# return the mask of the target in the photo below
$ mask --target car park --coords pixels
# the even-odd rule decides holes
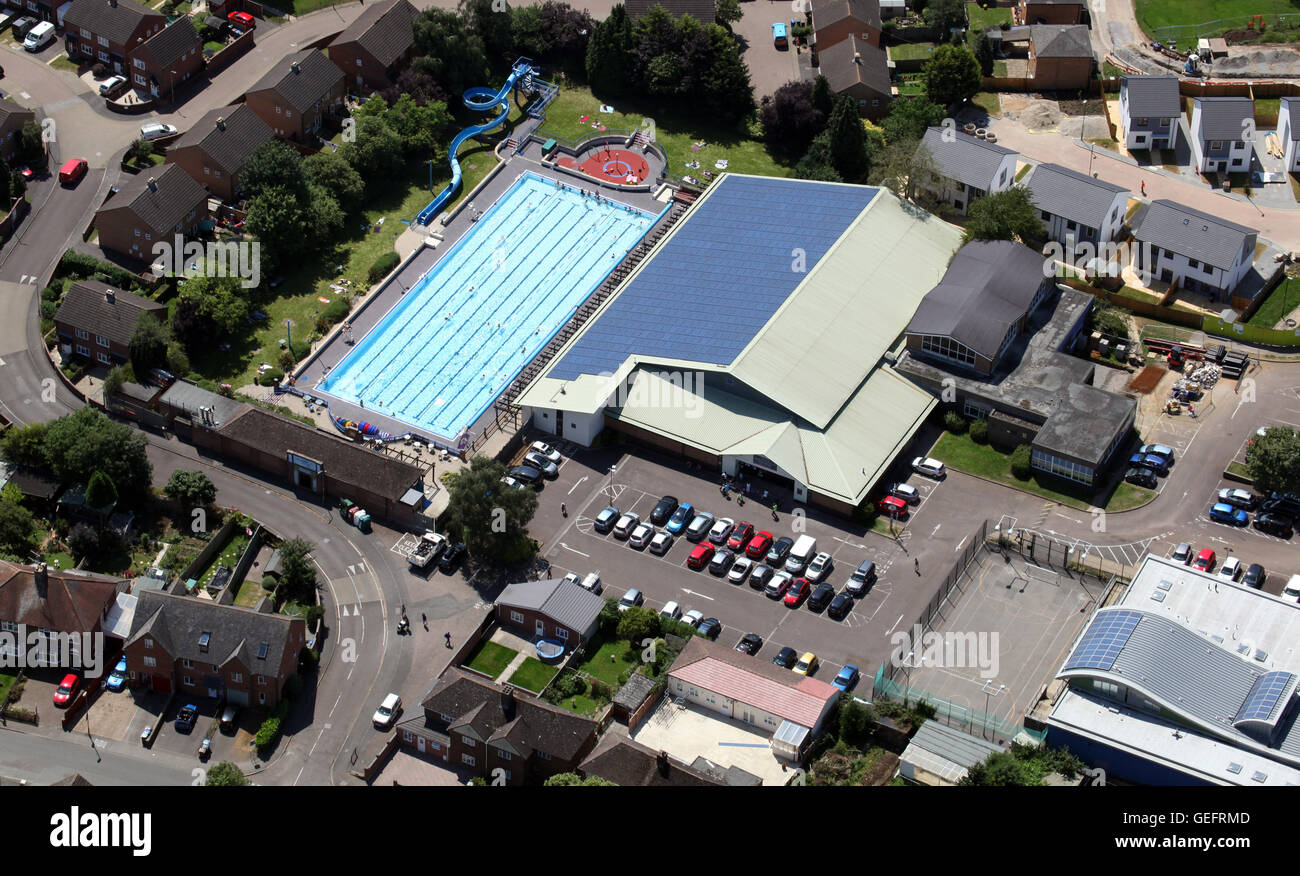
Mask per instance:
[[[1257,502],[1257,497],[1248,491],[1234,488],[1226,488],[1218,491],[1218,502],[1231,505],[1248,511],[1253,510]]]
[[[820,583],[833,569],[834,565],[832,555],[826,552],[820,552],[815,555],[807,569],[806,576],[810,583]]]
[[[736,522],[730,518],[723,517],[717,519],[711,528],[708,535],[709,541],[715,544],[720,545],[724,544],[728,539]]]
[[[827,615],[833,619],[838,620],[842,619],[853,610],[854,603],[854,599],[848,592],[841,592],[832,599],[827,609]]]
[[[905,518],[908,514],[908,507],[905,501],[893,495],[889,495],[880,499],[877,504],[877,508],[879,513],[899,519]]]
[[[729,570],[735,558],[735,553],[727,548],[717,550],[709,564],[709,572],[716,576],[722,576]]]
[[[543,476],[541,471],[535,467],[526,465],[517,465],[508,469],[507,475],[518,481],[528,485],[540,488],[542,484]]]
[[[613,529],[613,534],[615,538],[622,540],[628,538],[633,530],[641,523],[638,513],[629,512],[622,515],[618,520]]]
[[[198,709],[196,705],[192,704],[185,704],[179,711],[175,719],[174,726],[177,731],[187,733],[192,731],[198,719]]]
[[[742,552],[746,547],[753,536],[754,530],[753,526],[747,522],[741,521],[736,523],[727,541],[727,546],[731,551]]]
[[[67,707],[75,695],[80,685],[80,678],[74,673],[68,673],[63,678],[52,696],[53,704],[57,707]]]
[[[655,506],[650,515],[650,522],[657,526],[665,524],[678,507],[678,500],[672,496],[663,496]]]
[[[1209,510],[1208,515],[1210,519],[1216,522],[1232,525],[1243,526],[1248,522],[1248,516],[1246,512],[1225,503],[1215,503]]]
[[[1174,458],[1174,453],[1173,449],[1165,445],[1157,444],[1146,444],[1141,447],[1138,452],[1145,455],[1152,455],[1162,457],[1165,461],[1166,465],[1171,464]]]
[[[392,726],[401,712],[401,697],[395,693],[389,693],[384,699],[372,717],[372,722],[377,729],[385,730]]]
[[[1254,563],[1247,568],[1242,580],[1244,585],[1257,589],[1262,589],[1266,579],[1266,573],[1264,568],[1259,563]]]
[[[707,537],[708,534],[716,519],[714,515],[708,512],[699,512],[691,521],[686,530],[686,536],[689,541],[694,542],[698,542]]]
[[[644,602],[644,595],[639,589],[631,588],[625,592],[618,604],[618,610],[622,612],[634,607],[642,606]]]
[[[767,584],[764,590],[764,594],[771,599],[779,599],[784,597],[792,583],[794,577],[783,571],[778,571],[772,577]]]
[[[688,503],[682,503],[676,509],[665,525],[665,529],[670,533],[674,535],[679,535],[695,517],[693,506]]]
[[[760,590],[764,589],[774,573],[773,569],[765,564],[757,564],[750,573],[748,581],[750,587],[756,590]]]
[[[106,681],[105,686],[111,691],[117,692],[121,690],[125,684],[127,676],[127,663],[124,654],[117,663]]]
[[[798,655],[796,651],[792,648],[787,646],[782,648],[773,658],[773,664],[789,669],[793,666],[797,659]]]
[[[1238,557],[1234,556],[1229,556],[1224,559],[1217,576],[1226,580],[1235,582],[1242,571],[1242,566]]]
[[[728,582],[734,584],[740,584],[744,582],[751,571],[754,565],[752,560],[746,557],[738,557],[734,562],[728,572],[727,577]]]
[[[742,653],[750,655],[755,655],[761,648],[763,641],[761,637],[755,633],[746,633],[735,646],[735,650]]]
[[[808,596],[811,588],[809,581],[805,577],[800,577],[793,580],[782,599],[787,607],[797,608]]]
[[[765,531],[760,531],[755,533],[753,537],[749,542],[745,549],[746,555],[752,559],[757,560],[762,560],[770,549],[774,541],[772,533]]]
[[[682,612],[679,604],[675,601],[669,601],[660,612],[660,616],[673,620],[678,620],[682,619]]]
[[[833,686],[841,691],[846,693],[852,690],[859,681],[860,675],[858,667],[852,664],[848,664],[843,667],[831,682]]]
[[[654,554],[661,556],[668,552],[671,548],[674,542],[674,536],[667,532],[658,532],[652,538],[649,545],[649,550]]]
[[[694,628],[705,618],[701,611],[692,609],[684,614],[681,618],[682,622]]]
[[[1156,489],[1158,486],[1158,479],[1154,471],[1148,468],[1142,467],[1131,467],[1125,472],[1124,480],[1129,483],[1150,489]]]
[[[524,455],[524,462],[529,466],[538,469],[546,479],[551,480],[558,478],[558,466],[539,454],[530,452]]]
[[[563,458],[561,454],[548,444],[541,441],[534,441],[530,446],[530,452],[539,454],[558,466],[562,462]]]
[[[918,489],[910,484],[904,483],[895,483],[889,487],[889,495],[899,499],[910,505],[919,503],[921,497]]]
[[[832,585],[825,583],[821,583],[816,586],[808,598],[807,605],[809,609],[815,612],[820,612],[825,610],[835,595],[835,591]]]
[[[467,554],[467,546],[463,543],[453,543],[443,553],[438,562],[439,570],[445,573],[453,573],[459,566]]]
[[[604,534],[610,532],[621,515],[620,510],[616,507],[611,505],[606,507],[599,512],[594,520],[593,527],[596,532]]]
[[[628,546],[638,549],[643,549],[648,545],[655,532],[654,528],[647,523],[639,523],[632,531],[628,538]]]
[[[772,546],[768,551],[765,557],[765,562],[774,568],[781,566],[787,557],[794,544],[794,539],[787,536],[783,536],[776,539]]]
[[[1189,543],[1181,542],[1176,547],[1171,557],[1172,560],[1183,564],[1189,564],[1193,556],[1193,548]]]
[[[696,546],[687,559],[687,567],[693,570],[700,570],[710,563],[716,550],[712,544],[703,543]]]
[[[1282,538],[1290,538],[1292,534],[1292,523],[1291,519],[1280,514],[1269,512],[1257,514],[1252,525],[1259,531]]]
[[[1193,568],[1202,571],[1212,571],[1216,561],[1216,552],[1212,549],[1206,548],[1199,552],[1193,564]]]
[[[794,672],[801,675],[810,676],[816,672],[819,662],[815,654],[811,652],[805,652],[801,656],[793,668]]]
[[[846,586],[846,591],[853,596],[860,597],[865,594],[877,578],[876,566],[872,560],[864,560],[853,572]]]
[[[715,618],[709,617],[700,622],[697,627],[697,633],[711,641],[715,641],[718,637],[722,630],[722,624]]]
[[[913,470],[918,473],[936,479],[943,479],[946,475],[946,469],[943,463],[936,459],[925,457],[918,457],[913,460],[912,465]]]
[[[1161,457],[1151,454],[1136,453],[1129,458],[1129,467],[1143,467],[1148,468],[1160,475],[1166,474],[1168,469],[1167,462]]]

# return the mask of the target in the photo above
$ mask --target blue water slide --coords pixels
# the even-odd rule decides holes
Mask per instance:
[[[452,140],[449,149],[449,161],[453,176],[448,184],[418,216],[416,225],[428,226],[441,209],[450,201],[460,186],[462,177],[461,167],[457,157],[460,146],[468,139],[490,131],[505,122],[509,114],[509,97],[517,82],[522,78],[529,84],[535,71],[526,59],[520,59],[514,66],[512,72],[500,89],[495,91],[486,87],[471,87],[463,93],[463,102],[468,109],[485,112],[498,108],[498,114],[488,122],[463,129]]]

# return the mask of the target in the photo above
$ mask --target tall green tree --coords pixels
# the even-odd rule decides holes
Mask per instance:
[[[47,464],[44,445],[46,434],[46,424],[38,422],[22,426],[14,425],[0,436],[0,455],[9,463],[40,468]]]
[[[1255,437],[1246,466],[1257,490],[1266,493],[1275,491],[1282,492],[1300,492],[1300,434],[1287,427],[1272,427],[1265,430],[1264,435]]]
[[[414,69],[428,73],[445,94],[457,97],[470,87],[487,85],[490,77],[490,67],[483,39],[470,25],[454,12],[434,8],[418,13],[413,23],[416,56],[411,64]]]
[[[995,64],[995,58],[992,43],[987,34],[982,33],[977,37],[974,53],[983,76],[992,76]]]
[[[310,215],[304,206],[308,199],[309,188],[304,186],[301,196],[285,186],[274,185],[250,191],[256,192],[249,204],[245,226],[262,244],[272,264],[286,263],[307,250],[310,244],[318,239],[311,234]]]
[[[832,159],[829,132],[823,131],[814,138],[807,151],[796,165],[795,172],[797,178],[834,182],[844,182],[843,178],[834,166]]]
[[[31,512],[21,505],[6,498],[0,498],[0,555],[17,562],[27,563],[37,548],[35,519]]]
[[[352,213],[360,208],[364,199],[365,183],[363,179],[340,153],[332,151],[320,151],[304,159],[304,168],[310,185],[316,185],[328,192],[335,200],[345,213]]]
[[[965,28],[967,24],[966,0],[932,0],[924,8],[923,17],[929,25],[942,31],[942,38],[947,40],[949,31],[954,28]]]
[[[835,96],[826,77],[820,74],[813,80],[811,99],[812,106],[828,118],[834,108]]]
[[[543,786],[550,787],[563,787],[567,786],[574,787],[613,787],[618,785],[599,776],[593,775],[583,778],[574,772],[556,774],[549,777],[544,781]]]
[[[1014,186],[1007,190],[978,198],[969,206],[967,225],[962,239],[964,243],[974,240],[1019,240],[1030,246],[1039,246],[1045,235],[1039,212],[1028,189],[1021,186]]]
[[[845,181],[858,182],[865,178],[870,168],[871,158],[867,135],[858,112],[855,100],[847,95],[842,95],[837,99],[827,124],[827,132],[829,140],[831,164]]]
[[[152,468],[146,453],[146,442],[143,433],[110,419],[95,408],[87,407],[50,422],[47,426],[43,448],[51,469],[63,484],[87,483],[96,471],[101,471],[110,478],[122,499],[131,505],[148,495],[151,488]]]
[[[739,0],[717,0],[715,16],[716,23],[722,26],[730,28],[730,25],[740,21],[743,16],[743,12],[740,7]]]
[[[245,163],[241,175],[241,184],[246,192],[255,196],[262,191],[275,187],[288,191],[296,200],[304,198],[307,192],[307,178],[300,153],[278,140],[271,140],[259,147]]]
[[[494,565],[509,564],[519,559],[520,546],[527,541],[527,527],[537,509],[538,501],[536,493],[530,489],[514,489],[501,482],[506,475],[506,467],[498,461],[482,455],[476,455],[470,459],[470,466],[457,474],[450,487],[446,513],[449,523],[458,530],[470,553],[476,560]]]
[[[282,542],[279,547],[281,558],[281,575],[279,588],[287,598],[302,603],[314,603],[317,581],[316,570],[310,556],[315,548],[314,544],[300,537],[295,537]]]
[[[632,53],[635,44],[632,27],[623,4],[619,3],[613,7],[609,16],[603,21],[597,24],[587,45],[585,63],[587,78],[594,93],[601,96],[614,97],[626,94],[631,84]]]
[[[204,472],[196,470],[177,470],[172,473],[163,489],[164,494],[180,505],[186,515],[193,509],[210,505],[215,501],[217,489],[211,480]]]
[[[178,296],[178,303],[193,304],[198,314],[210,320],[213,328],[219,334],[231,334],[244,325],[248,312],[248,294],[236,277],[213,277],[201,275],[187,279]]]
[[[508,5],[498,0],[461,0],[458,11],[459,17],[480,39],[490,63],[502,61],[513,47],[512,16]]]
[[[970,99],[978,93],[982,84],[979,63],[969,49],[963,46],[944,45],[936,47],[923,69],[926,95],[930,101],[943,107],[950,107]]]
[[[221,787],[236,786],[247,786],[252,784],[243,774],[238,766],[228,761],[222,761],[208,770],[205,780],[205,786]]]
[[[111,478],[102,471],[97,470],[90,476],[85,493],[86,504],[92,508],[109,508],[116,504],[118,497],[118,492]]]
[[[723,28],[713,24],[707,31],[712,54],[712,58],[700,87],[703,98],[703,108],[707,114],[723,124],[733,125],[752,116],[755,108],[754,91],[747,66],[741,56],[739,46],[735,38]]]
[[[146,378],[152,368],[161,367],[166,364],[167,346],[171,339],[169,329],[153,313],[142,314],[130,339],[128,347],[132,369],[137,378],[142,380]]]
[[[919,141],[924,135],[927,128],[941,125],[946,117],[946,111],[944,107],[934,103],[922,96],[896,99],[891,102],[889,114],[880,122],[887,144],[892,144],[903,140]]]
[[[383,180],[389,179],[401,169],[405,151],[402,140],[384,116],[360,116],[356,120],[355,139],[343,145],[339,152],[363,179]]]
[[[793,81],[780,86],[772,95],[763,97],[759,110],[759,120],[768,149],[774,156],[784,160],[795,160],[806,153],[812,141],[826,126],[827,116],[815,107],[811,99],[814,84],[804,81]]]

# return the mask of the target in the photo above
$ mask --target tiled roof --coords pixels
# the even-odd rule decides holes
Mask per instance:
[[[995,175],[1005,156],[1015,154],[1014,151],[958,131],[953,131],[949,138],[944,137],[945,128],[936,126],[927,129],[922,142],[931,155],[938,170],[945,176],[986,191],[990,189]]]
[[[1121,87],[1126,94],[1130,116],[1137,118],[1172,118],[1181,114],[1182,107],[1177,76],[1170,75],[1165,76],[1123,76]]]
[[[811,7],[814,30],[819,30],[850,17],[878,29],[882,25],[879,0],[813,0]]]
[[[838,696],[839,690],[826,682],[794,674],[765,660],[742,654],[729,647],[694,636],[677,657],[669,671],[669,675],[686,683],[721,695],[808,728],[813,728],[829,702]]]
[[[1288,114],[1290,123],[1289,136],[1291,141],[1300,141],[1300,97],[1290,96],[1285,96],[1280,99],[1280,114]]]
[[[175,165],[164,165],[131,177],[100,209],[99,214],[127,207],[147,226],[162,234],[168,234],[186,221],[189,213],[197,208],[205,211],[207,195],[203,187],[183,170]]]
[[[1033,25],[1031,31],[1031,43],[1034,55],[1038,58],[1089,58],[1093,56],[1089,38],[1089,28],[1085,25]]]
[[[665,753],[659,753],[631,739],[613,732],[607,732],[595,749],[577,768],[582,776],[598,776],[621,786],[670,786],[683,787],[716,786],[724,784]]]
[[[416,8],[407,0],[388,0],[366,7],[359,17],[332,42],[331,46],[354,41],[386,68],[398,61],[413,45],[414,39],[412,22],[417,14]]]
[[[128,41],[140,23],[147,17],[156,18],[159,25],[166,23],[164,15],[131,0],[75,0],[63,18],[69,33],[81,27],[89,30],[93,35],[106,37],[110,42],[124,44]]]
[[[307,49],[288,56],[273,65],[271,69],[249,89],[248,94],[269,89],[275,91],[285,103],[300,113],[306,111],[327,95],[344,77],[343,72],[321,52],[315,49]]]
[[[1129,189],[1053,164],[1043,164],[1036,167],[1025,184],[1030,191],[1035,204],[1039,209],[1094,228],[1101,228],[1118,194],[1126,193]]]
[[[599,615],[604,605],[604,599],[574,583],[553,579],[542,581],[527,581],[508,585],[496,600],[497,605],[538,611],[556,623],[580,633],[584,632]]]
[[[34,628],[46,628],[61,632],[88,632],[96,628],[104,615],[114,604],[117,592],[126,590],[127,580],[64,570],[47,569],[44,598],[37,587],[37,568],[0,560],[0,619]]]
[[[201,48],[201,42],[189,16],[183,16],[140,44],[137,51],[147,51],[160,68],[173,64],[192,49]]]
[[[34,119],[34,111],[23,107],[6,98],[0,98],[0,128],[7,122],[11,115],[18,114],[25,116],[29,116]]]
[[[223,605],[211,600],[171,594],[156,590],[143,590],[139,594],[128,645],[147,635],[158,642],[171,658],[188,659],[198,664],[224,666],[237,658],[249,672],[278,678],[281,663],[287,649],[294,645],[294,633],[305,637],[305,624],[301,619],[233,605]],[[205,650],[200,640],[205,634],[208,638]]]
[[[1149,242],[1153,245],[1222,269],[1231,268],[1244,248],[1247,238],[1257,238],[1257,231],[1169,200],[1153,201],[1141,217],[1135,217],[1134,236],[1139,242]]]
[[[132,293],[121,291],[96,280],[83,280],[72,283],[62,300],[54,319],[105,337],[116,344],[127,345],[136,329],[140,316],[145,313],[155,313],[161,322],[166,320],[167,306]],[[113,301],[107,300],[111,293]]]
[[[1199,135],[1201,140],[1242,140],[1247,126],[1245,121],[1254,119],[1254,106],[1251,98],[1244,97],[1212,97],[1196,98],[1194,106],[1200,108],[1200,128]]]
[[[826,77],[832,91],[839,94],[858,82],[887,97],[891,94],[888,59],[885,51],[860,40],[853,34],[823,50],[819,55],[819,72]]]
[[[204,115],[172,145],[169,151],[198,146],[209,159],[229,175],[238,172],[247,160],[261,145],[274,138],[273,130],[244,104],[213,109]]]
[[[626,0],[626,10],[630,20],[634,21],[647,15],[654,6],[663,6],[668,13],[675,18],[685,15],[690,15],[703,25],[714,24],[716,17],[716,0]]]

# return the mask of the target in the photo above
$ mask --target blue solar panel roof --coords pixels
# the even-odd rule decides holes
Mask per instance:
[[[1234,723],[1246,721],[1269,721],[1273,715],[1289,685],[1295,676],[1291,673],[1283,671],[1271,671],[1260,676],[1255,682],[1234,719]]]
[[[563,381],[583,375],[613,372],[631,354],[723,364],[732,362],[878,192],[876,188],[761,177],[729,176],[720,181],[669,240],[548,374]],[[804,271],[796,269],[800,250]]]
[[[1120,609],[1101,613],[1086,631],[1065,665],[1065,670],[1082,669],[1092,669],[1108,671],[1112,668],[1116,658],[1128,641],[1142,616],[1138,611]]]

